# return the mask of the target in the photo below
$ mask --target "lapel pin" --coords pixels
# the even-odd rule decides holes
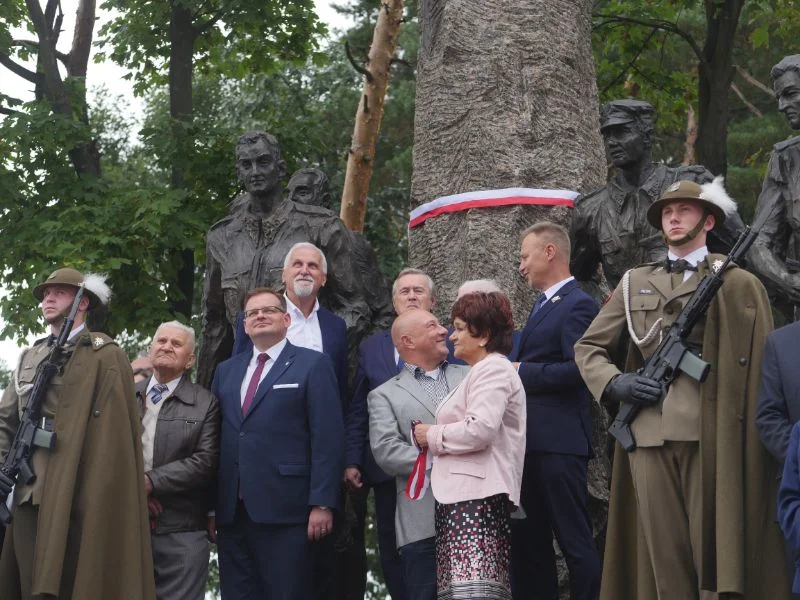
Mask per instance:
[[[654,294],[654,291],[651,289],[640,289],[639,292],[639,294],[644,295],[650,295]]]
[[[556,295],[550,301],[554,303],[561,300],[560,296]]]
[[[719,271],[723,265],[723,261],[721,259],[717,259],[712,263],[712,268],[715,273]]]

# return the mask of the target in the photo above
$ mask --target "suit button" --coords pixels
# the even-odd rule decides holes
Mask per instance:
[[[746,366],[747,364],[747,359],[743,357],[739,358],[738,362],[740,366]]]
[[[240,432],[240,437],[243,437],[241,438],[245,437],[245,432]]]

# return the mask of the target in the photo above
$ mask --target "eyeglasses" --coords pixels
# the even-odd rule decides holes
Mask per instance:
[[[245,311],[245,318],[254,318],[260,314],[269,315],[273,315],[283,313],[286,311],[280,307],[276,306],[264,306],[266,307],[256,308]]]

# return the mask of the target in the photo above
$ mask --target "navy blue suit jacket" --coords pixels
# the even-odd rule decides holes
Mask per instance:
[[[369,445],[369,419],[367,405],[367,394],[398,374],[399,369],[395,359],[390,330],[383,330],[365,339],[358,347],[358,363],[353,396],[345,418],[346,437],[345,458],[347,465],[356,465],[361,467],[370,483],[375,484],[395,479],[383,471],[374,460]],[[448,338],[448,362],[455,364],[463,364],[463,362],[454,358],[452,345]]]
[[[287,343],[260,385],[248,414],[243,417],[241,407],[241,388],[252,354],[240,353],[217,365],[211,391],[219,400],[222,418],[220,455],[216,517],[220,525],[232,524],[240,492],[251,519],[263,524],[301,524],[307,522],[310,506],[337,507],[340,482],[344,466],[343,425],[335,373],[330,358],[324,354]]]
[[[323,353],[327,354],[332,360],[338,383],[339,396],[344,411],[349,398],[348,375],[348,348],[347,329],[345,321],[332,312],[320,306],[318,312],[318,318],[322,337]],[[252,342],[244,330],[244,321],[243,312],[240,312],[237,318],[235,339],[232,354],[234,356],[242,352],[251,353],[253,346]]]
[[[519,345],[509,357],[512,362],[520,362],[519,373],[527,394],[527,429],[526,450],[531,451],[591,456],[591,406],[592,398],[576,366],[573,346],[584,333],[599,311],[595,301],[573,280],[563,285],[539,311],[530,317],[521,335]]]
[[[767,337],[762,364],[758,406],[756,416],[756,424],[761,440],[769,451],[782,463],[786,457],[793,424],[800,421],[800,353],[796,350],[800,342],[800,321],[777,329]]]

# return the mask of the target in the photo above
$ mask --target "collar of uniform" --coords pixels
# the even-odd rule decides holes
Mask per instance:
[[[653,200],[657,199],[660,195],[666,167],[662,165],[656,164],[642,185],[632,188],[622,184],[625,182],[624,176],[621,170],[612,178],[609,188],[609,194],[616,206],[617,212],[621,212],[626,199],[630,193],[638,191],[644,192],[647,196]]]
[[[319,311],[320,305],[318,299],[319,298],[315,299],[315,304],[308,318],[306,317],[300,309],[291,301],[286,293],[284,293],[284,297],[286,301],[287,311],[293,319],[297,316],[303,320],[306,320]]]
[[[704,262],[705,257],[710,253],[705,245],[700,247],[683,257],[679,257],[673,253],[671,249],[667,252],[668,259],[674,261],[681,258],[696,268],[700,262]]]

